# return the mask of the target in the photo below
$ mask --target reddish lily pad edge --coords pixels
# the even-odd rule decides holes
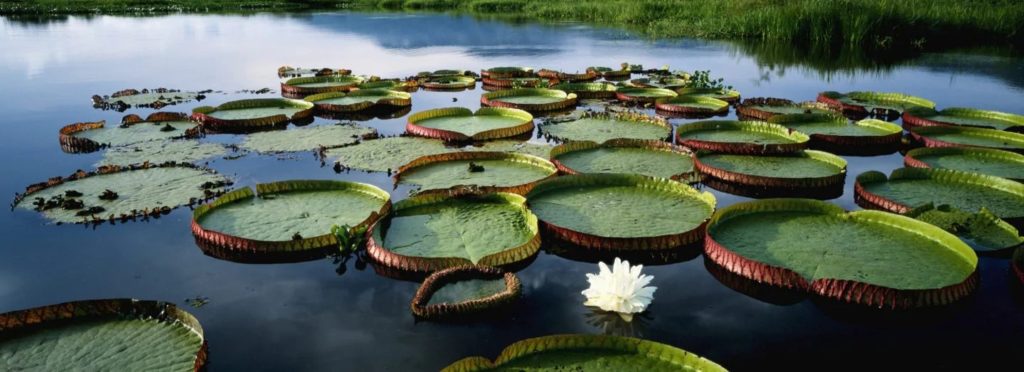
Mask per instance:
[[[419,318],[431,320],[442,320],[462,316],[473,315],[503,307],[515,302],[521,296],[521,282],[514,273],[487,266],[459,266],[438,271],[428,276],[418,289],[410,305],[413,314]],[[474,279],[480,279],[491,280],[502,279],[506,285],[504,290],[486,297],[453,303],[447,303],[429,304],[431,297],[444,286],[452,283]]]

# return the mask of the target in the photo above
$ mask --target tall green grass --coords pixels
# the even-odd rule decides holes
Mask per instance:
[[[855,48],[871,51],[912,50],[931,50],[965,46],[1008,46],[1018,50],[1024,46],[1024,1],[1016,0],[599,0],[554,1],[550,0],[203,0],[0,0],[0,14],[39,13],[170,11],[213,11],[257,9],[287,10],[334,8],[393,10],[423,10],[452,12],[516,21],[564,22],[572,21],[604,26],[621,27],[655,38],[688,37],[789,43],[794,46],[828,51]]]

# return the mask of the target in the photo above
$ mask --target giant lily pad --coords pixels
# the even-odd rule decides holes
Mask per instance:
[[[657,99],[666,98],[670,98],[678,95],[672,90],[661,88],[634,88],[626,87],[617,89],[616,94],[616,98],[620,101],[630,103],[654,103]]]
[[[561,83],[553,86],[552,88],[574,94],[581,99],[607,99],[614,98],[617,88],[615,85],[608,83]]]
[[[269,99],[250,99],[226,102],[216,107],[203,106],[193,109],[193,119],[202,122],[204,126],[216,131],[229,132],[246,132],[260,130],[286,124],[291,121],[298,122],[312,119],[314,103],[299,100],[275,98]]]
[[[348,92],[330,92],[311,95],[303,99],[308,102],[312,102],[318,111],[325,112],[354,112],[379,108],[385,109],[411,106],[412,100],[410,93],[384,89],[362,89]]]
[[[405,92],[414,92],[419,89],[420,84],[418,80],[412,79],[408,80],[392,79],[377,79],[374,77],[370,80],[359,84],[354,88],[357,90],[387,90]]]
[[[778,115],[797,114],[830,114],[835,112],[835,111],[814,107],[808,104],[799,104],[787,99],[764,97],[754,98],[744,99],[742,103],[737,106],[736,111],[740,117],[749,119],[766,120]]]
[[[375,129],[360,126],[355,124],[338,123],[331,125],[322,125],[296,128],[285,130],[254,133],[247,136],[241,147],[254,151],[263,153],[307,151],[322,148],[333,148],[355,144],[362,140],[376,137],[377,133]]]
[[[829,151],[842,154],[860,154],[864,155],[893,153],[898,150],[902,140],[903,131],[900,126],[880,120],[872,119],[866,119],[850,124],[846,118],[837,114],[826,114],[802,113],[777,115],[768,120],[771,123],[782,125],[793,130],[809,135],[811,148]]]
[[[685,184],[667,179],[625,174],[580,174],[549,179],[538,184],[527,196],[531,210],[538,216],[546,230],[560,239],[583,247],[607,250],[633,251],[677,248],[697,242],[702,238],[704,225],[714,210],[716,201],[713,195],[707,192],[700,192]]]
[[[352,71],[350,69],[340,68],[333,69],[331,68],[309,68],[285,66],[278,67],[278,76],[282,78],[290,78],[308,76],[346,76],[351,75]]]
[[[659,88],[663,89],[674,90],[685,87],[690,84],[691,81],[677,76],[669,75],[667,76],[663,76],[647,78],[634,79],[630,81],[630,84],[636,87],[645,88]]]
[[[7,371],[40,370],[55,371],[84,370],[124,370],[199,371],[206,364],[207,352],[203,331],[199,323],[192,315],[170,303],[129,299],[104,299],[69,302],[0,314],[0,333],[5,334],[0,343],[0,369]]]
[[[547,79],[539,77],[528,76],[526,77],[502,78],[483,78],[482,80],[484,89],[486,90],[493,91],[514,88],[536,88],[551,82]]]
[[[657,110],[672,113],[695,114],[701,114],[714,115],[727,113],[729,105],[727,102],[717,99],[708,97],[690,96],[678,96],[674,97],[660,98],[655,101]]]
[[[394,178],[397,183],[419,185],[421,192],[443,190],[461,187],[472,187],[494,192],[507,192],[525,195],[538,181],[554,176],[557,172],[555,166],[545,159],[529,155],[500,152],[485,152],[469,151],[430,155],[418,158],[399,168]]]
[[[458,361],[441,370],[445,372],[503,371],[617,371],[638,370],[654,372],[670,371],[725,372],[725,368],[707,359],[675,347],[651,341],[626,337],[607,335],[574,335],[554,335],[522,340],[506,347],[494,362],[482,357],[469,357]]]
[[[897,116],[907,109],[916,107],[935,108],[935,103],[924,98],[898,93],[860,92],[839,93],[832,91],[819,93],[817,100],[843,112],[856,115],[863,115],[872,114],[887,117]]]
[[[904,164],[909,167],[930,168],[943,168],[984,174],[1011,179],[1018,181],[1024,181],[1024,155],[1006,151],[982,148],[950,147],[941,147],[937,148],[919,148],[909,151],[904,158]]]
[[[180,138],[194,138],[200,135],[198,123],[189,120],[187,115],[179,113],[156,112],[150,115],[144,120],[135,115],[129,115],[124,118],[120,126],[109,128],[105,126],[105,121],[70,124],[61,128],[59,132],[59,139],[62,149],[68,152],[89,152],[105,147],[121,146],[143,142]]]
[[[609,80],[615,81],[628,79],[631,75],[631,70],[626,66],[625,68],[615,69],[608,67],[598,66],[596,67],[588,67],[587,71],[593,71],[601,75],[604,79]]]
[[[975,212],[985,208],[993,214],[1018,227],[1024,222],[1024,184],[998,177],[945,169],[923,168],[901,168],[893,171],[888,178],[881,172],[871,171],[860,174],[857,178],[855,186],[855,202],[865,208],[879,209],[897,213],[906,213],[915,207],[927,204],[947,204],[962,211]]]
[[[996,111],[981,110],[969,108],[947,108],[939,111],[929,108],[912,108],[903,113],[903,124],[909,128],[920,126],[960,126],[975,127],[1020,132],[1024,132],[1024,116]]]
[[[559,90],[535,88],[524,88],[522,89],[513,89],[486,93],[481,96],[481,104],[485,106],[512,108],[533,112],[539,112],[565,109],[576,105],[577,99],[576,95]]]
[[[133,107],[140,108],[144,107],[149,108],[159,109],[165,106],[188,102],[195,100],[201,100],[206,97],[198,92],[185,92],[177,90],[161,88],[151,90],[147,89],[140,90],[130,89],[123,90],[107,96],[94,95],[92,98],[94,108],[100,108],[105,110],[110,109],[122,112]]]
[[[481,76],[485,78],[500,79],[533,76],[534,74],[533,69],[528,67],[494,67],[481,71]]]
[[[25,193],[16,195],[13,206],[39,211],[50,220],[60,223],[93,222],[97,220],[132,219],[138,216],[157,216],[179,206],[193,203],[219,194],[224,186],[230,183],[227,179],[211,171],[188,164],[169,163],[157,165],[146,163],[127,167],[109,166],[100,168],[94,172],[79,171],[67,177],[58,177],[27,187]]]
[[[974,147],[998,149],[1024,154],[1024,134],[1003,131],[992,129],[950,126],[932,126],[928,127],[915,127],[910,130],[910,134],[915,141],[922,143],[927,147]]]
[[[451,267],[474,264],[489,266],[512,266],[530,259],[537,253],[540,243],[536,217],[525,207],[525,200],[522,196],[506,193],[456,195],[436,194],[412,197],[396,203],[391,214],[377,222],[372,229],[368,244],[367,253],[379,264],[407,272],[428,273]]]
[[[724,153],[747,154],[778,154],[796,152],[805,149],[810,139],[807,135],[799,132],[792,132],[786,128],[779,125],[762,122],[746,121],[700,121],[677,127],[676,138],[677,143],[694,150],[705,150]]]
[[[326,152],[327,157],[336,158],[340,167],[351,168],[372,171],[393,171],[415,159],[424,156],[459,151],[463,149],[446,146],[444,142],[434,139],[415,137],[389,137],[364,141],[356,145],[332,149]],[[484,142],[481,146],[468,147],[464,150],[475,151],[492,151],[522,153],[546,158],[551,146],[511,141],[500,140]]]
[[[566,174],[595,173],[617,173],[638,174],[687,182],[697,179],[691,154],[682,148],[660,141],[624,139],[613,139],[600,144],[588,141],[571,142],[557,146],[550,153],[552,163],[562,172]]]
[[[316,76],[314,77],[303,77],[293,78],[281,83],[281,90],[283,95],[298,96],[330,92],[341,92],[348,91],[363,82],[363,78],[355,76]]]
[[[718,99],[727,102],[731,104],[737,102],[741,97],[740,92],[734,90],[715,88],[697,88],[688,87],[684,88],[676,89],[676,93],[680,96],[703,97]]]
[[[704,251],[707,258],[730,272],[770,285],[804,290],[833,300],[881,308],[900,309],[945,305],[967,296],[977,285],[977,255],[955,236],[927,223],[910,218],[877,211],[846,212],[840,207],[824,202],[806,199],[769,199],[735,204],[718,211],[708,225]]]
[[[966,212],[944,205],[935,206],[931,204],[927,204],[908,211],[905,215],[909,217],[930,223],[956,235],[976,251],[981,253],[1007,250],[1024,244],[1024,239],[1019,234],[1018,230],[1011,225],[992,214],[983,208],[976,213]]]
[[[430,319],[442,319],[469,316],[506,306],[517,300],[521,291],[521,283],[514,273],[506,272],[492,267],[482,266],[459,266],[438,271],[427,277],[417,291],[411,303],[412,312],[419,318]]]
[[[380,216],[386,214],[390,208],[390,197],[388,193],[372,185],[351,182],[322,180],[292,180],[256,185],[256,195],[249,186],[230,192],[208,204],[195,208],[190,228],[202,248],[215,256],[241,260],[290,261],[320,258],[330,251],[338,249],[338,236],[331,231],[333,226],[345,226],[350,234],[362,234]]]
[[[124,166],[148,162],[155,164],[170,162],[192,163],[205,159],[226,154],[227,150],[223,145],[216,143],[206,143],[190,139],[181,140],[151,141],[136,144],[111,148],[106,151],[96,166],[113,165]]]
[[[476,80],[473,76],[455,75],[449,75],[447,76],[442,76],[432,77],[428,79],[421,84],[423,88],[429,89],[440,90],[470,89],[475,87]]]
[[[595,71],[588,70],[582,73],[577,72],[575,73],[545,69],[543,69],[537,72],[537,75],[548,79],[566,82],[586,82],[593,81],[599,78],[601,75]]]
[[[412,134],[451,141],[486,140],[519,136],[530,133],[534,129],[533,116],[528,112],[516,109],[493,107],[485,107],[473,112],[467,108],[456,107],[452,108],[442,108],[423,111],[409,116],[405,131]]]
[[[599,143],[614,139],[665,140],[670,136],[672,129],[665,119],[634,113],[600,113],[588,112],[571,120],[552,120],[544,123],[539,127],[542,134],[559,141],[590,141]]]
[[[798,153],[763,156],[726,154],[699,152],[694,159],[695,167],[706,178],[711,178],[729,183],[765,189],[767,194],[794,196],[808,194],[808,190],[819,189],[841,189],[845,181],[847,163],[843,158],[821,151],[807,150]],[[710,182],[711,187],[716,185]]]

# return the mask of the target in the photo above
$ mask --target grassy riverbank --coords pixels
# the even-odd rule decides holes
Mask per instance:
[[[319,0],[309,1],[287,0],[53,0],[19,1],[0,0],[0,14],[28,14],[206,12],[241,10],[286,11],[336,9],[375,10],[423,10],[451,12],[512,21],[562,22],[570,21],[629,29],[654,38],[689,37],[788,43],[800,48],[835,49],[861,48],[871,50],[935,50],[965,46],[987,46],[1024,48],[1024,2],[999,0],[692,0],[586,0],[564,1],[536,0]]]

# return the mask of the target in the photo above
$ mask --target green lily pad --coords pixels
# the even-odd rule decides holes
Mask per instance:
[[[786,178],[796,179],[829,177],[845,173],[846,161],[839,157],[823,152],[810,150],[788,155],[762,156],[709,153],[699,153],[697,158],[703,165],[739,174],[761,177]]]
[[[525,111],[516,109],[484,107],[474,112],[466,108],[457,107],[453,108],[442,108],[423,111],[412,115],[408,118],[407,131],[414,134],[422,136],[456,141],[461,140],[483,140],[512,137],[531,132],[534,128],[532,115]]]
[[[417,158],[424,156],[465,150],[470,151],[492,151],[522,153],[546,158],[551,146],[511,141],[494,141],[484,142],[482,146],[470,147],[463,149],[448,147],[440,140],[416,137],[390,137],[364,141],[356,145],[332,149],[326,152],[327,157],[336,159],[339,164],[349,168],[373,171],[393,171]]]
[[[268,99],[251,99],[227,102],[216,107],[204,106],[193,109],[193,112],[212,118],[227,121],[245,121],[266,120],[276,116],[285,116],[285,121],[312,109],[313,104],[305,101],[279,98],[270,98]]]
[[[657,110],[673,112],[690,113],[698,113],[723,114],[727,112],[729,106],[728,102],[709,97],[691,96],[677,96],[673,97],[661,98],[655,101]]]
[[[170,304],[161,302],[130,300],[92,300],[66,303],[0,314],[0,330],[6,334],[0,344],[0,369],[7,371],[42,370],[53,371],[84,370],[132,370],[189,371],[201,369],[207,359],[202,328],[194,317]]]
[[[313,93],[320,93],[332,91],[347,90],[363,82],[363,78],[355,76],[316,76],[314,77],[300,77],[287,80],[281,84],[282,92],[292,93],[291,92],[308,94]]]
[[[846,118],[830,114],[802,114],[789,114],[779,115],[769,119],[770,123],[779,124],[796,131],[811,135],[816,135],[850,137],[873,137],[890,136],[897,133],[902,133],[902,128],[897,125],[884,121],[872,119],[861,120],[851,124]]]
[[[1024,134],[1003,131],[991,129],[949,126],[932,126],[930,127],[919,127],[911,128],[911,134],[915,140],[922,142],[928,147],[937,147],[960,146],[990,148],[1024,153]]]
[[[519,195],[504,193],[453,197],[444,195],[415,196],[396,203],[391,215],[376,224],[368,248],[369,255],[386,266],[417,272],[432,272],[440,269],[468,264],[495,266],[509,265],[532,257],[540,246],[536,218],[525,206],[525,199]]]
[[[616,85],[608,83],[562,83],[554,85],[552,88],[575,94],[580,98],[587,99],[598,99],[613,98],[617,89]]]
[[[846,94],[830,91],[820,93],[818,97],[818,101],[842,108],[845,111],[853,110],[854,111],[871,112],[879,110],[893,111],[900,113],[907,109],[916,107],[935,108],[935,103],[924,98],[898,93],[887,93],[860,91],[845,93]]]
[[[934,225],[956,235],[976,251],[981,252],[990,252],[1003,250],[1019,246],[1024,244],[1024,237],[1020,236],[1017,229],[989,212],[983,208],[976,213],[965,212],[945,205],[936,206],[928,204],[909,211],[905,215]]]
[[[495,141],[486,141],[479,145],[470,146],[462,149],[465,151],[482,151],[503,152],[516,153],[536,156],[544,159],[548,158],[550,152],[554,146],[547,144],[542,144],[527,142],[521,142],[509,140],[497,140]]]
[[[693,180],[695,170],[691,154],[661,141],[625,140],[609,140],[602,144],[586,141],[569,143],[557,146],[551,153],[551,159],[562,171],[569,174],[584,173],[620,173],[635,174],[686,181]]]
[[[677,94],[672,90],[661,88],[635,88],[626,87],[617,89],[616,94],[617,98],[621,101],[630,102],[653,102],[657,99],[662,98],[668,98],[677,96]]]
[[[701,227],[714,211],[715,199],[710,193],[701,193],[684,184],[669,180],[634,175],[616,174],[589,174],[558,177],[542,182],[527,195],[531,210],[545,223],[580,233],[605,238],[646,238],[685,234]]]
[[[929,108],[912,108],[907,110],[904,115],[904,122],[914,125],[943,125],[977,127],[1001,130],[1024,131],[1024,116],[1003,112],[953,107],[939,111]]]
[[[331,75],[345,76],[349,75],[353,72],[349,69],[339,68],[335,69],[327,68],[309,68],[285,66],[278,67],[278,76],[282,78],[286,77],[290,78],[308,76],[333,76]]]
[[[664,77],[643,78],[630,80],[630,83],[636,87],[647,88],[659,88],[673,90],[685,87],[690,84],[690,80],[681,78],[674,76],[662,76]]]
[[[476,80],[473,76],[455,75],[448,75],[444,76],[431,77],[422,83],[422,87],[429,89],[462,89],[475,87]]]
[[[412,105],[410,93],[384,89],[361,89],[356,91],[346,92],[330,92],[311,95],[304,98],[305,101],[310,102],[317,106],[320,110],[332,112],[352,112],[370,109],[376,107],[382,106],[403,107]]]
[[[486,106],[516,108],[528,111],[547,111],[567,108],[575,105],[577,97],[573,94],[558,90],[538,88],[522,88],[520,89],[511,89],[486,93],[481,96],[481,103]]]
[[[932,225],[906,217],[878,211],[845,212],[842,208],[828,203],[806,199],[769,199],[759,201],[740,203],[720,210],[708,225],[705,253],[709,259],[739,275],[769,284],[807,290],[832,299],[879,307],[904,308],[944,304],[965,296],[976,286],[977,256],[969,247],[954,236]]]
[[[802,103],[799,104],[790,100],[786,99],[767,97],[757,97],[745,99],[738,105],[736,110],[739,115],[744,118],[762,120],[768,120],[773,117],[779,115],[811,114],[824,115],[834,115],[839,114],[835,111],[827,108],[815,107],[822,104]]]
[[[107,109],[112,108],[122,111],[125,109],[133,107],[150,107],[157,108],[191,101],[201,99],[202,93],[183,91],[161,88],[151,90],[145,89],[141,91],[133,89],[128,89],[106,96],[94,95],[92,99],[94,107]]]
[[[396,183],[418,185],[421,191],[449,189],[458,186],[466,186],[479,187],[514,193],[525,193],[538,181],[552,176],[557,173],[556,167],[545,159],[527,155],[498,152],[455,152],[442,154],[430,155],[416,159],[401,167],[395,177]]]
[[[713,121],[701,121],[679,126],[676,133],[677,143],[695,150],[706,150],[731,153],[756,153],[761,154],[795,152],[804,148],[811,138],[801,132],[792,132],[780,125],[753,121]]]
[[[264,153],[310,151],[321,147],[328,148],[334,148],[358,143],[363,139],[376,137],[376,129],[364,127],[355,124],[337,123],[332,125],[324,125],[292,128],[287,130],[262,132],[251,134],[247,136],[241,147],[254,151]]]
[[[497,79],[530,76],[534,74],[533,69],[528,67],[508,67],[505,66],[501,67],[495,67],[484,70],[481,71],[481,77]]]
[[[445,372],[502,371],[617,371],[638,370],[655,372],[674,371],[725,372],[725,368],[711,361],[681,349],[647,340],[626,337],[606,335],[574,335],[554,335],[522,340],[506,347],[494,362],[482,357],[469,357],[458,361],[441,370]]]
[[[123,166],[147,162],[155,164],[170,162],[192,163],[205,159],[225,155],[228,151],[223,145],[216,143],[209,143],[188,139],[178,140],[152,141],[107,149],[103,157],[96,165],[100,166],[107,165],[119,165]]]
[[[741,95],[739,91],[733,90],[710,88],[682,88],[676,89],[676,93],[680,96],[703,97],[712,98],[732,103],[738,101]]]
[[[364,223],[382,210],[390,201],[387,193],[371,185],[341,181],[299,180],[257,185],[258,198],[248,188],[237,190],[221,198],[231,199],[221,203],[215,203],[209,208],[197,209],[194,220],[202,229],[247,240],[266,242],[284,242],[326,236],[327,240],[332,240],[331,226],[356,226]],[[234,193],[244,193],[235,197]]]
[[[1013,152],[983,148],[945,147],[937,148],[917,148],[908,152],[904,161],[907,166],[914,167],[923,167],[940,168],[985,174],[1024,182],[1024,155]]]
[[[1003,219],[1017,219],[1024,218],[1024,184],[1002,178],[973,173],[969,173],[945,169],[923,168],[901,168],[893,171],[889,178],[879,172],[871,171],[860,174],[857,178],[858,194],[857,203],[876,208],[886,201],[898,204],[882,208],[898,213],[904,213],[915,207],[928,204],[947,204],[954,208],[964,211],[979,211],[984,208]]]
[[[184,120],[179,121],[165,121],[141,122],[123,126],[109,127],[104,126],[75,132],[67,134],[73,137],[90,140],[100,144],[116,147],[150,141],[157,141],[183,137],[187,135],[186,131],[193,130],[198,127],[198,123]]]
[[[588,141],[602,143],[609,140],[622,138],[644,140],[665,140],[671,133],[672,128],[664,119],[633,113],[592,113],[588,112],[572,120],[566,121],[549,121],[540,125],[540,133],[560,141]]]
[[[76,174],[60,183],[45,187],[30,187],[26,193],[18,196],[13,206],[31,210],[39,209],[45,217],[55,222],[66,223],[87,222],[94,216],[103,219],[126,216],[131,217],[142,215],[165,208],[171,209],[209,197],[219,192],[229,180],[211,171],[188,165],[151,166],[140,168],[112,168],[103,171],[110,173]],[[83,205],[79,208],[67,209],[61,206],[50,208],[38,208],[33,204],[40,198],[46,201],[61,198],[81,201]],[[106,190],[110,190],[117,194],[116,199],[99,199]],[[97,207],[103,210],[92,213],[84,213],[90,208]],[[70,191],[80,193],[82,196],[68,196]]]

